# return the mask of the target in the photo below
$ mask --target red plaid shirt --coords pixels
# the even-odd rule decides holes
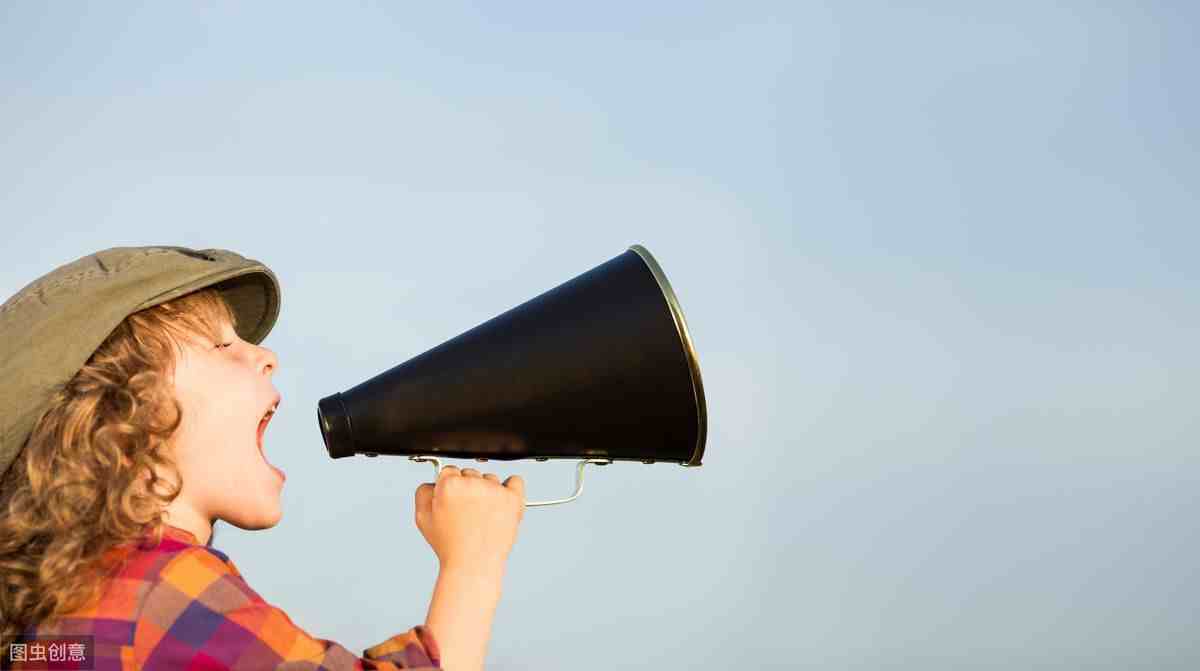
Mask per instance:
[[[428,629],[419,625],[365,650],[361,658],[338,643],[311,636],[295,624],[282,610],[268,603],[248,585],[230,559],[221,551],[199,544],[197,538],[186,530],[166,525],[160,545],[123,546],[112,551],[125,559],[108,581],[98,602],[90,608],[25,632],[26,636],[94,636],[94,671],[227,669],[234,671],[284,668],[335,670],[441,669],[437,645]],[[46,662],[15,663],[13,669],[47,668]]]

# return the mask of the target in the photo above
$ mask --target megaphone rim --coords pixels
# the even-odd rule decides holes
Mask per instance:
[[[646,265],[657,283],[668,306],[684,349],[691,376],[692,387],[697,409],[697,425],[698,430],[696,447],[690,460],[681,464],[685,466],[700,466],[706,442],[707,424],[706,404],[697,353],[688,329],[681,305],[670,283],[662,269],[648,249],[639,244],[632,244],[628,249],[638,255]]]

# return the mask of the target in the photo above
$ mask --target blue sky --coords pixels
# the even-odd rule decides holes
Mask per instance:
[[[1101,8],[1089,3],[920,3],[663,3],[431,5],[8,3],[0,11],[0,294],[9,295],[51,268],[107,246],[157,244],[228,248],[268,263],[283,280],[283,315],[266,342],[282,359],[276,382],[285,399],[268,435],[268,450],[288,474],[281,525],[258,533],[220,526],[217,540],[256,589],[310,632],[360,649],[424,619],[437,562],[411,522],[413,490],[431,471],[403,460],[328,459],[315,424],[316,401],[415,355],[639,243],[653,251],[677,290],[699,353],[709,404],[709,444],[702,469],[619,464],[594,472],[580,501],[527,513],[511,560],[489,654],[489,669],[677,669],[744,664],[751,668],[912,669],[1193,668],[1200,658],[1195,635],[1199,394],[1196,248],[1200,242],[1200,101],[1195,84],[1198,12],[1184,2]],[[527,478],[530,498],[555,498],[571,487],[572,463],[500,465]]]

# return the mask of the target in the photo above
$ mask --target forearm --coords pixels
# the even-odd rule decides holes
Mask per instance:
[[[494,613],[500,597],[504,568],[503,564],[490,568],[442,567],[438,575],[425,624],[430,629],[438,643],[442,656],[442,667],[448,671],[482,671]]]

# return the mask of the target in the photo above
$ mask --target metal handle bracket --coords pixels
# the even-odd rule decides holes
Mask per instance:
[[[585,459],[578,462],[576,473],[576,483],[574,493],[569,497],[561,499],[530,502],[525,503],[526,507],[546,506],[570,502],[578,497],[583,491],[583,470],[586,464],[607,465],[612,463],[612,459]],[[423,455],[409,456],[410,461],[419,462],[431,462],[435,472],[435,482],[442,469],[441,462],[438,457]]]

